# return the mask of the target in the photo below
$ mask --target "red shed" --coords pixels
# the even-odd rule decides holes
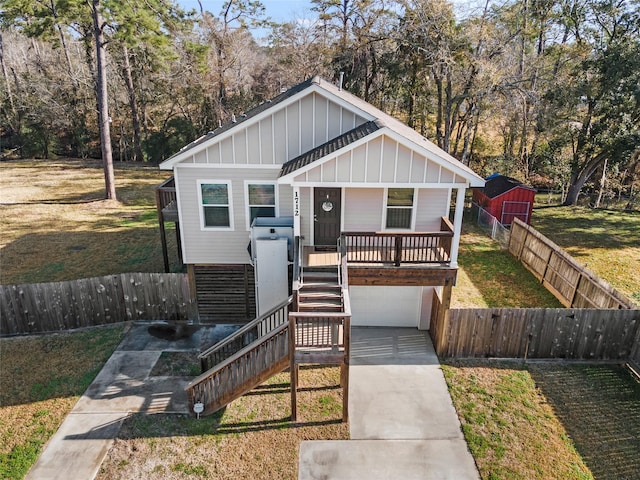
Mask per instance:
[[[486,178],[485,188],[474,188],[473,195],[473,201],[489,212],[493,216],[503,225],[510,225],[515,217],[516,217],[528,224],[530,223],[536,189],[525,185],[521,182],[513,178],[497,174],[494,174]]]

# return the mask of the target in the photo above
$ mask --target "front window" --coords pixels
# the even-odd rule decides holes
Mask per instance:
[[[217,182],[199,181],[200,188],[199,192],[201,207],[203,228],[224,228],[228,229],[232,228],[232,216],[230,198],[231,200],[231,186],[229,182]]]
[[[274,183],[247,183],[247,202],[249,225],[250,226],[256,217],[275,217],[277,213],[276,210],[276,187]]]
[[[410,188],[389,188],[387,196],[386,225],[386,229],[411,229],[412,223],[413,206],[414,198],[414,189]]]

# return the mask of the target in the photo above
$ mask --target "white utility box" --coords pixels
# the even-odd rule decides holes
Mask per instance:
[[[288,299],[288,238],[273,237],[275,238],[258,238],[253,241],[255,250],[253,250],[255,266],[256,288],[256,305],[258,317]]]

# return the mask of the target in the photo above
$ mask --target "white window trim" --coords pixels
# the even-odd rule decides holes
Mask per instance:
[[[249,185],[274,185],[275,207],[275,217],[279,217],[279,192],[278,185],[277,181],[263,180],[244,180],[244,190],[245,212],[245,222],[247,231],[251,230],[250,209],[251,206],[249,202]]]
[[[233,199],[232,188],[232,182],[228,180],[210,179],[205,180],[197,180],[197,186],[198,202],[201,231],[234,231]],[[202,196],[202,190],[201,186],[205,184],[223,184],[227,186],[228,199],[229,219],[230,225],[227,227],[205,226],[204,206]]]
[[[399,231],[397,232],[406,231],[415,231],[416,217],[416,208],[418,201],[418,189],[413,188],[413,203],[411,207],[411,223],[409,228],[386,228],[387,223],[388,205],[388,193],[389,187],[386,187],[384,189],[384,207],[383,211],[382,220],[381,231]],[[390,187],[391,188],[407,188],[405,187]]]

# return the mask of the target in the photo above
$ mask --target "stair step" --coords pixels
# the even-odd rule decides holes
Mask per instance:
[[[335,290],[340,291],[341,289],[340,284],[336,281],[318,280],[311,278],[304,278],[301,288],[309,290],[316,290],[320,289]]]
[[[308,274],[303,276],[303,281],[310,281],[323,282],[338,283],[338,279],[337,275],[327,276],[329,275],[324,275],[320,276],[312,274]]]
[[[315,290],[309,291],[302,289],[299,293],[300,302],[312,301],[321,300],[336,300],[341,301],[342,296],[339,290],[328,291],[324,290]]]
[[[299,311],[303,311],[308,312],[310,311],[315,312],[342,312],[342,304],[330,304],[322,302],[314,302],[312,303],[299,303]]]

